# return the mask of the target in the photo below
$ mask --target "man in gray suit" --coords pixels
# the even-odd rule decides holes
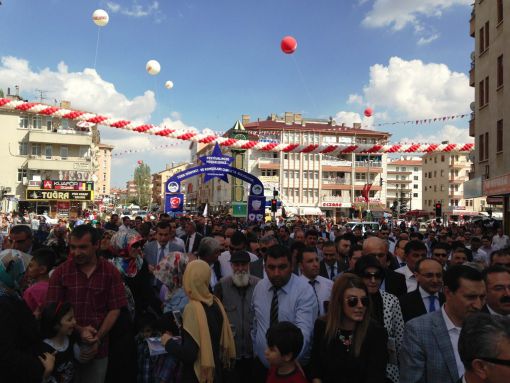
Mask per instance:
[[[164,256],[171,252],[177,251],[184,252],[184,248],[174,243],[170,242],[170,231],[172,230],[169,223],[165,221],[160,221],[156,227],[156,232],[155,236],[156,240],[148,243],[146,245],[144,248],[144,257],[148,264],[149,270],[152,273],[155,267],[161,260]]]
[[[484,304],[486,291],[481,272],[469,266],[461,265],[449,268],[444,277],[446,303],[441,309],[413,319],[406,324],[400,354],[400,383],[456,383],[464,373],[464,367],[458,354],[458,341],[462,325],[466,317],[473,313],[479,312]]]

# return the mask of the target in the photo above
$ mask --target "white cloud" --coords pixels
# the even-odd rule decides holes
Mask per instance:
[[[363,103],[363,97],[357,94],[350,94],[348,100],[347,99],[347,104],[355,104],[362,105]]]
[[[469,129],[459,128],[453,125],[445,125],[442,129],[438,131],[434,134],[427,135],[419,134],[413,137],[406,137],[401,139],[400,142],[413,143],[439,143],[443,141],[449,141],[449,143],[453,143],[457,144],[462,143],[471,143],[475,140],[469,136]]]
[[[407,61],[398,57],[392,57],[387,65],[375,64],[370,69],[370,80],[368,85],[363,88],[365,102],[374,107],[375,112],[387,110],[392,118],[417,119],[462,113],[466,112],[474,97],[474,91],[469,86],[469,79],[464,73],[452,72],[445,64],[425,63],[420,60]]]
[[[139,4],[137,0],[134,0],[130,6],[123,6],[117,3],[110,1],[107,2],[107,7],[111,12],[115,13],[119,13],[126,16],[136,18],[140,18],[144,17],[153,16],[157,22],[163,21],[164,16],[160,9],[158,1],[154,1],[145,7]]]
[[[143,95],[136,96],[131,99],[116,90],[115,85],[101,78],[94,69],[85,68],[82,72],[69,72],[67,65],[63,62],[59,63],[56,71],[46,68],[36,71],[32,70],[27,60],[9,56],[1,58],[0,73],[0,88],[4,89],[15,84],[20,86],[21,95],[25,97],[29,94],[35,96],[37,89],[47,90],[48,100],[43,101],[50,103],[55,99],[59,101],[64,100],[71,101],[71,107],[95,113],[99,113],[129,119],[147,120],[155,109],[156,105],[155,94],[151,91],[145,91]]]
[[[440,35],[436,33],[437,34],[433,34],[427,37],[420,37],[420,38],[417,42],[418,45],[425,45],[429,44],[434,41],[438,39]]]
[[[443,12],[451,7],[459,5],[464,6],[469,6],[474,0],[374,0],[372,8],[366,15],[362,22],[363,25],[374,28],[385,27],[390,27],[396,31],[401,30],[409,24],[414,25],[420,24],[420,20],[424,17],[441,17]]]
[[[354,122],[355,123],[361,123],[362,121],[360,114],[353,112],[344,111],[340,111],[335,115],[334,119],[339,126],[343,123],[348,127],[352,127]]]

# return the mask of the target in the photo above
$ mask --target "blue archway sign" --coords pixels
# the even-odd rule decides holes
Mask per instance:
[[[228,174],[250,184],[250,193],[248,199],[248,220],[260,222],[264,220],[265,214],[265,203],[264,188],[262,182],[255,176],[240,169],[231,166],[233,158],[222,154],[221,150],[217,142],[211,156],[203,156],[199,158],[203,163],[202,165],[187,169],[175,174],[168,179],[165,184],[165,212],[172,212],[176,214],[182,213],[183,209],[183,194],[180,193],[181,189],[181,182],[188,178],[204,174],[204,183],[214,178],[218,178],[228,183]]]

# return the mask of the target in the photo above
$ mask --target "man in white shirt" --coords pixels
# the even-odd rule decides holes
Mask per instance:
[[[510,316],[510,269],[500,266],[492,266],[484,271],[484,278],[487,290],[487,294],[486,305],[482,308],[482,312],[488,313],[492,315]]]
[[[118,231],[128,231],[131,227],[131,220],[129,216],[124,216],[122,219],[122,225],[120,226]]]
[[[404,258],[406,265],[395,270],[395,272],[400,273],[404,275],[406,280],[407,290],[408,293],[414,291],[417,287],[417,283],[415,274],[415,266],[418,261],[422,259],[426,258],[427,253],[427,249],[425,244],[418,240],[414,240],[407,243],[404,249]]]
[[[320,268],[318,255],[315,247],[308,247],[303,250],[301,254],[298,254],[298,264],[301,271],[300,277],[310,284],[314,291],[314,294],[317,300],[318,306],[318,315],[321,316],[325,315],[331,294],[333,283],[331,280],[319,275]]]
[[[498,226],[496,235],[493,236],[492,241],[492,246],[494,250],[497,250],[510,246],[510,240],[509,236],[503,233],[503,228]]]
[[[472,315],[465,320],[459,339],[459,355],[464,365],[465,373],[461,383],[495,383],[510,382],[510,318],[478,314]]]
[[[464,373],[464,367],[461,361],[458,350],[458,341],[463,322],[470,315],[480,311],[484,303],[486,292],[482,274],[471,266],[460,265],[449,268],[445,274],[445,289],[446,302],[442,309],[413,319],[406,324],[401,348],[399,355],[400,367],[400,383],[414,383],[418,382],[427,383],[457,383]]]

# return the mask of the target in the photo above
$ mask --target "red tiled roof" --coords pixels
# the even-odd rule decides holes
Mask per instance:
[[[313,131],[318,131],[322,133],[341,133],[347,135],[359,135],[382,136],[390,136],[391,133],[372,130],[362,129],[353,129],[355,128],[339,125],[332,125],[328,123],[306,122],[305,125],[295,123],[291,124],[286,124],[285,122],[268,120],[263,120],[265,121],[252,122],[245,124],[244,127],[248,130],[290,130]]]

